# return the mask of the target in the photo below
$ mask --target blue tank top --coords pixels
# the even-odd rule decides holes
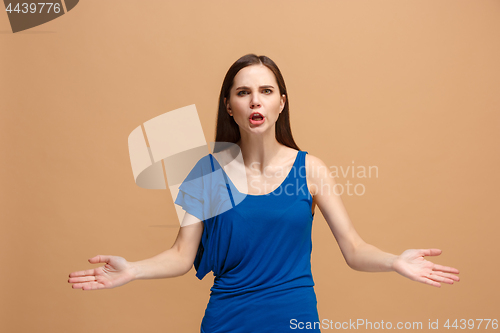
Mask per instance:
[[[280,186],[270,193],[262,195],[251,195],[239,192],[211,153],[200,160],[187,178],[200,180],[183,183],[179,188],[179,194],[175,202],[189,212],[204,221],[204,228],[194,265],[200,280],[211,270],[215,276],[208,304],[201,325],[201,333],[229,332],[233,333],[254,332],[295,332],[309,324],[308,332],[321,332],[311,267],[312,242],[311,237],[313,217],[312,208],[312,197],[306,184],[305,151],[298,151],[293,166]],[[200,176],[218,171],[224,177],[221,182]],[[224,212],[214,215],[214,209]],[[202,189],[211,188],[210,194]],[[226,193],[225,201],[220,193]]]

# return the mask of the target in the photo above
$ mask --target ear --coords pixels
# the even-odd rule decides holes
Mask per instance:
[[[226,107],[226,109],[229,115],[232,116],[231,108],[230,107],[229,103],[227,103],[227,99],[225,97],[224,99],[224,104]]]
[[[284,108],[284,106],[286,102],[286,96],[284,93],[281,97],[280,106],[280,114]]]

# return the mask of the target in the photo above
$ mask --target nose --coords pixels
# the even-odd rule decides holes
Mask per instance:
[[[250,106],[252,109],[258,107],[260,107],[260,102],[258,98],[258,94],[252,94],[252,98],[251,101]]]

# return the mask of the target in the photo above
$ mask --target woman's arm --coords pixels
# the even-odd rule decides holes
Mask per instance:
[[[308,186],[313,194],[313,199],[320,209],[332,232],[348,265],[355,270],[373,272],[381,272],[394,271],[413,280],[440,287],[439,281],[451,284],[459,278],[449,273],[459,273],[455,268],[437,265],[423,259],[425,255],[439,255],[442,250],[434,249],[407,250],[399,256],[382,251],[376,247],[367,243],[359,236],[350,220],[336,187],[334,179],[330,175],[330,169],[318,158],[308,154],[306,158],[306,166]]]
[[[306,157],[306,161],[308,177],[308,186],[313,194],[313,198],[326,220],[333,234],[348,265],[355,270],[376,272],[374,271],[392,271],[393,263],[397,256],[380,250],[374,246],[366,243],[359,235],[351,222],[343,203],[340,195],[335,193],[339,191],[335,186],[336,182],[329,174],[330,171],[322,160],[309,154]]]
[[[92,269],[73,272],[69,274],[68,283],[71,283],[73,289],[91,290],[108,289],[120,286],[137,279],[149,279],[175,277],[183,275],[189,271],[193,265],[194,261],[199,245],[204,226],[205,225],[197,218],[187,213],[184,218],[176,240],[170,249],[149,259],[135,262],[129,262],[124,258],[119,256],[105,255],[98,255],[89,259],[89,262],[94,264],[105,263],[105,265]]]
[[[182,225],[187,225],[180,228],[176,240],[171,248],[151,258],[131,263],[135,279],[147,279],[170,278],[184,275],[191,270],[199,245],[204,226],[202,221],[190,214],[186,212]]]

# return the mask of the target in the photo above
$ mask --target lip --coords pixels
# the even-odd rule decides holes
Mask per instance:
[[[252,112],[249,118],[250,123],[254,125],[259,125],[263,123],[264,123],[265,119],[265,117],[259,112]],[[259,114],[262,118],[262,120],[254,120],[252,119],[252,115],[256,113]]]
[[[259,112],[253,112],[251,113],[249,118],[251,119],[253,115],[253,114],[257,113],[258,114],[264,119],[264,116]]]

